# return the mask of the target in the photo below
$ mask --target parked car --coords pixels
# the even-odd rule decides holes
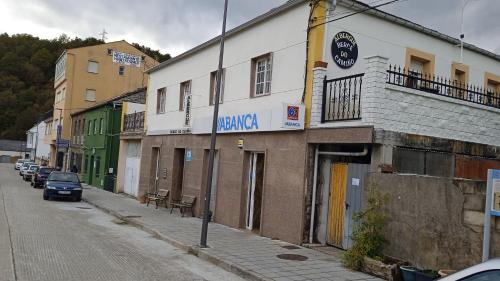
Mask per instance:
[[[33,175],[31,185],[35,188],[39,187],[43,187],[47,178],[50,174],[51,172],[56,171],[56,169],[51,167],[45,167],[43,166],[39,168],[37,172]]]
[[[48,200],[55,197],[64,198],[71,198],[77,201],[81,201],[82,195],[82,187],[79,179],[76,173],[55,171],[51,172],[46,181],[44,186],[43,199]]]
[[[29,159],[18,159],[15,164],[14,168],[15,170],[19,170],[23,163],[30,161]]]
[[[496,281],[500,280],[500,258],[495,258],[497,259],[492,259],[457,272],[448,276],[439,279],[439,281],[492,281]]]
[[[19,175],[22,176],[23,176],[23,171],[24,171],[29,168],[30,165],[32,165],[36,164],[30,161],[26,161],[28,162],[24,162],[21,166],[19,170]]]
[[[25,171],[23,175],[23,180],[27,181],[31,181],[32,177],[38,170],[40,166],[35,164],[36,165],[30,165],[28,169],[26,170]]]

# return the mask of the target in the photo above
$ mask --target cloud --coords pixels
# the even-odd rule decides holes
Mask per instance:
[[[149,0],[135,1],[131,0],[113,1],[91,0],[72,1],[62,0],[1,0],[0,7],[2,14],[0,21],[0,32],[15,33],[29,33],[42,38],[54,38],[63,33],[73,36],[84,37],[98,37],[104,27],[108,33],[108,41],[125,39],[130,42],[135,42],[176,55],[216,36],[220,33],[222,20],[223,0]],[[460,33],[461,0],[403,0],[397,3],[384,6],[383,10],[452,36],[457,38]],[[500,9],[500,0],[470,0],[465,10],[464,28],[467,42],[498,53],[500,49],[500,27],[497,14]],[[285,2],[287,0],[229,0],[228,17],[228,28],[236,26]],[[363,0],[367,3],[384,3],[380,0]]]

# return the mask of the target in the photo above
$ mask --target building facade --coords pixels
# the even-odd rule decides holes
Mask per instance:
[[[304,107],[301,103],[304,92],[304,82],[307,33],[306,29],[309,13],[309,7],[306,1],[292,1],[228,32],[226,37],[218,126],[217,150],[210,203],[214,221],[233,227],[246,229],[267,237],[273,237],[297,243],[301,243],[303,217],[304,200],[305,160]],[[195,215],[201,216],[204,203],[209,147],[219,48],[218,38],[209,41],[150,70],[150,81],[147,94],[146,133],[142,141],[141,171],[139,185],[139,198],[143,199],[144,193],[162,188],[170,190],[171,200],[178,200],[183,195],[196,196]]]
[[[122,117],[120,138],[119,155],[116,188],[116,192],[120,193],[124,193],[137,198],[139,195],[139,178],[141,167],[141,161],[142,139],[144,135],[145,119],[145,112],[146,90],[143,91],[134,96],[135,98],[122,102]]]
[[[45,141],[46,132],[47,128],[47,124],[44,120],[52,117],[52,111],[50,111],[39,117],[38,123],[34,125],[31,129],[27,131],[27,135],[26,148],[30,150],[30,158],[38,163],[48,163],[50,156],[50,147]]]
[[[56,63],[54,88],[55,92],[54,112],[51,135],[46,141],[51,147],[51,165],[68,168],[68,150],[71,128],[70,114],[96,105],[101,102],[147,85],[148,77],[144,70],[154,66],[157,62],[123,40],[99,45],[65,50]]]
[[[351,236],[355,224],[352,216],[362,209],[367,190],[377,188],[391,195],[392,200],[387,207],[393,215],[386,230],[390,244],[386,254],[406,260],[427,268],[458,268],[472,264],[480,258],[472,241],[478,241],[468,229],[477,226],[477,222],[469,217],[481,214],[480,208],[455,197],[455,193],[466,193],[480,201],[481,192],[461,189],[472,181],[485,181],[488,168],[500,168],[500,87],[500,56],[469,44],[464,44],[463,61],[460,60],[460,41],[435,31],[375,9],[366,11],[367,5],[354,1],[337,1],[337,5],[326,2],[328,18],[335,18],[334,14],[362,13],[336,21],[324,23],[324,36],[321,59],[314,62],[312,93],[306,96],[306,104],[310,104],[310,122],[307,130],[308,164],[304,240],[348,249],[352,245]],[[416,188],[413,182],[428,183],[433,181],[443,183],[443,189],[434,193],[421,186]],[[449,239],[463,246],[459,249],[441,241]],[[453,256],[468,256],[469,259],[453,259],[443,253],[449,253]],[[463,236],[455,236],[450,229],[459,229]],[[421,228],[412,227],[407,221],[412,221]],[[427,198],[431,194],[443,201]],[[456,208],[449,208],[453,203]]]
[[[143,201],[145,193],[163,189],[170,190],[171,200],[178,200],[183,195],[196,196],[195,215],[202,216],[206,186],[213,188],[210,204],[215,222],[294,243],[317,243],[344,248],[350,248],[354,214],[362,210],[366,193],[372,187],[373,179],[385,176],[434,177],[436,181],[484,181],[486,169],[500,167],[499,119],[500,115],[499,77],[500,71],[499,56],[469,44],[464,44],[464,57],[460,60],[458,40],[354,1],[290,1],[228,32],[225,46],[214,174],[212,183],[206,182],[219,38],[215,38],[147,71],[151,75],[147,92],[145,135],[142,139],[138,199]],[[395,241],[387,251],[409,261],[417,261],[415,250],[402,252],[408,242],[438,250],[439,232],[421,232],[417,240],[410,229],[395,219],[387,228],[388,237]],[[406,219],[416,219],[405,206],[431,209],[439,207],[439,202],[425,202],[419,207],[398,197],[390,206]],[[447,211],[449,217],[464,216],[468,222],[478,213]],[[452,266],[451,262],[422,260],[420,264]],[[329,22],[335,15],[357,13],[342,20]],[[381,189],[386,190],[394,185],[382,184]],[[472,244],[463,251],[474,252]],[[424,198],[424,193],[413,196]]]

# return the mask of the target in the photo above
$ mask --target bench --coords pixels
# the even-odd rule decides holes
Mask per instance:
[[[180,201],[172,202],[171,205],[171,210],[170,212],[171,214],[174,208],[179,208],[182,216],[183,218],[185,210],[190,208],[191,214],[194,218],[193,206],[196,199],[196,197],[194,196],[186,195],[182,195],[182,196]]]
[[[164,202],[166,209],[169,195],[169,190],[161,189],[159,189],[158,192],[154,193],[150,193],[146,194],[146,202],[148,207],[150,202],[150,201],[154,201],[156,204],[156,208],[157,210],[160,203]]]

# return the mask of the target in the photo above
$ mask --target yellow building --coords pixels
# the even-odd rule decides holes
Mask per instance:
[[[50,166],[64,167],[67,160],[67,147],[63,140],[70,140],[71,126],[70,114],[92,106],[98,103],[112,98],[133,90],[147,86],[149,76],[143,71],[159,63],[130,44],[123,40],[98,45],[64,50],[56,63],[54,82],[55,96],[53,117],[50,136],[44,140],[51,145],[50,154]],[[61,129],[60,143],[56,142],[59,124]],[[83,121],[79,126],[84,127]]]

